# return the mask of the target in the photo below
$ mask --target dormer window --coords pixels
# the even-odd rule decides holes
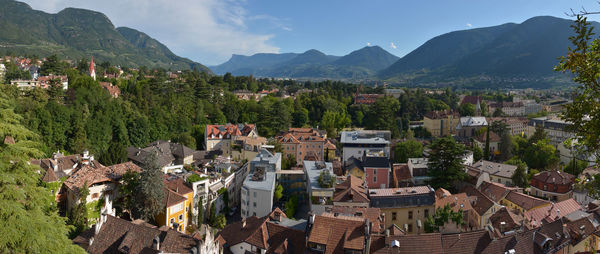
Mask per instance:
[[[211,134],[211,138],[214,138],[215,137],[214,134]]]
[[[222,139],[222,134],[219,134],[219,138]]]

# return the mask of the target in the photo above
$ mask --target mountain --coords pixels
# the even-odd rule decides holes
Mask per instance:
[[[300,54],[295,53],[275,54],[257,54],[250,56],[245,56],[233,55],[231,59],[221,65],[210,67],[215,73],[222,74],[229,72],[235,75],[251,75],[266,77],[314,78],[345,79],[361,79],[369,77],[373,75],[378,71],[385,68],[399,58],[376,46],[371,47],[367,47],[354,51],[343,57],[327,55],[317,50],[312,49]]]
[[[558,64],[557,58],[566,54],[571,42],[567,39],[574,34],[572,29],[573,21],[549,16],[532,17],[521,24],[509,23],[497,26],[452,32],[435,37],[378,73],[378,77],[389,81],[410,84],[428,84],[441,83],[480,82],[484,80],[499,83],[520,83],[524,85],[533,82],[541,83],[559,80],[568,80],[567,76],[553,71],[554,66]],[[592,23],[596,30],[600,27],[597,22]]]
[[[102,13],[83,9],[67,8],[55,14],[51,14],[32,9],[28,4],[11,0],[0,0],[0,44],[0,54],[17,54],[45,56],[53,54],[75,60],[92,56],[99,62],[108,61],[114,64],[132,67],[141,66],[181,69],[196,68],[210,72],[208,68],[189,59],[180,57],[171,52],[166,46],[145,34],[134,29],[125,27],[115,28],[111,21]]]

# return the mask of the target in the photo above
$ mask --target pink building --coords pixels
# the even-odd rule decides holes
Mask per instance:
[[[364,158],[363,164],[363,168],[366,175],[366,179],[368,188],[370,189],[389,188],[390,184],[390,163],[388,158],[384,157],[372,157],[368,156]]]

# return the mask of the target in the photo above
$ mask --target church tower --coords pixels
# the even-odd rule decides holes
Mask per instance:
[[[95,80],[96,80],[95,65],[93,60],[93,56],[92,55],[91,60],[89,66],[89,73],[91,77]]]

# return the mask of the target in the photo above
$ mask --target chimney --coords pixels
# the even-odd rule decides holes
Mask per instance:
[[[158,251],[159,249],[160,251],[160,239],[158,235],[153,239],[152,248],[153,249]]]
[[[387,229],[385,231],[385,236],[386,238],[390,236],[390,231],[391,230]]]
[[[501,223],[500,221],[500,232],[503,233],[505,228],[506,222],[502,221]]]
[[[275,212],[274,215],[274,220],[280,222],[281,222],[281,216],[280,212]]]
[[[242,219],[242,225],[241,223],[242,229],[246,227],[246,219]]]

